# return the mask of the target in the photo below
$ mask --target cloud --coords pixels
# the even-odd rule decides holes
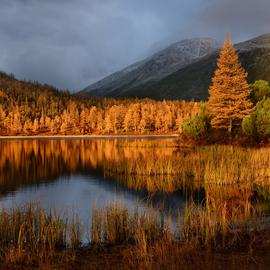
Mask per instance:
[[[218,0],[206,0],[204,5],[197,19],[197,24],[201,31],[204,31],[210,33],[215,36],[220,38],[224,37],[225,33],[231,33],[235,41],[237,42],[263,34],[268,33],[270,28],[270,15],[269,17],[270,4],[270,0],[226,0],[222,1]]]
[[[199,36],[210,36],[222,39],[226,32],[232,32],[233,37],[238,40],[254,36],[267,31],[270,19],[267,13],[270,6],[267,0],[226,0],[222,1],[214,0],[135,0],[11,0],[0,0],[1,7],[0,12],[0,69],[13,73],[20,78],[35,80],[52,84],[63,89],[79,90],[98,79],[129,64],[141,59],[156,49],[183,38]]]

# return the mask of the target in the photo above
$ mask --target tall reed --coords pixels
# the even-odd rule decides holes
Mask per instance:
[[[91,231],[92,241],[96,244],[104,243],[108,244],[123,243],[133,243],[141,241],[141,237],[145,238],[145,241],[149,242],[153,241],[159,237],[164,233],[166,228],[164,224],[164,220],[157,212],[150,208],[145,209],[140,211],[139,207],[135,207],[133,211],[129,211],[127,208],[120,204],[116,203],[112,205],[108,205],[101,209],[96,207],[93,212]]]
[[[16,253],[17,259],[25,258],[27,254],[40,259],[46,259],[47,257],[54,256],[56,251],[67,248],[68,247],[77,248],[80,241],[79,236],[80,234],[78,224],[79,220],[69,223],[67,218],[56,213],[56,211],[51,211],[47,212],[36,205],[31,204],[21,208],[13,209],[9,211],[2,209],[0,215],[0,245],[2,249],[10,250],[14,253]]]
[[[150,207],[143,209],[137,207],[131,210],[119,203],[109,204],[102,208],[94,207],[90,231],[91,239],[88,245],[100,247],[118,245],[135,247],[137,254],[140,254],[140,260],[143,260],[145,265],[152,263],[150,255],[154,246],[161,241],[165,241],[168,249],[176,244],[180,245],[198,247],[208,247],[215,250],[221,248],[229,248],[238,244],[242,235],[246,236],[251,235],[253,230],[259,228],[257,220],[258,213],[246,201],[244,217],[239,219],[239,211],[237,207],[230,211],[225,203],[213,206],[209,201],[202,205],[195,205],[192,201],[181,214],[179,210],[178,239],[174,237],[175,229],[170,223],[170,219],[165,220],[164,212],[155,210]],[[55,258],[59,252],[68,250],[79,251],[82,246],[81,236],[83,233],[78,214],[72,213],[74,217],[70,219],[53,211],[48,212],[36,205],[29,205],[24,207],[10,210],[2,209],[0,215],[0,243],[1,249],[0,262],[6,262],[20,264],[47,262]]]
[[[143,148],[143,155],[133,153],[133,149],[131,148],[131,153],[117,160],[109,159],[105,159],[103,163],[103,168],[105,175],[120,179],[122,183],[126,182],[129,187],[132,187],[132,182],[135,189],[146,188],[151,191],[155,190],[174,191],[185,184],[190,182],[203,184],[233,185],[231,184],[269,184],[270,180],[270,164],[269,149],[245,149],[240,147],[226,146],[217,146],[198,147],[187,149],[173,148],[170,153],[166,154],[161,147],[159,152],[155,151],[150,148]],[[136,148],[138,152],[140,152],[140,148]]]

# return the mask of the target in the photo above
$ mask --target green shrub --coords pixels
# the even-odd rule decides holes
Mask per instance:
[[[200,108],[200,112],[195,115],[195,116],[184,121],[182,126],[182,130],[185,137],[195,140],[198,140],[203,138],[207,132],[208,126],[208,118],[205,105]]]
[[[258,137],[257,127],[256,122],[256,113],[252,113],[252,114],[244,118],[242,122],[242,129],[245,135],[246,135],[251,138],[256,140]]]
[[[263,80],[258,80],[253,84],[251,86],[251,94],[250,96],[253,103],[255,105],[262,100],[270,97],[270,87],[268,82]]]
[[[270,99],[265,99],[257,104],[256,109],[256,124],[259,136],[262,138],[265,138],[270,136]]]
[[[263,100],[256,104],[256,111],[247,117],[243,119],[242,124],[242,129],[245,134],[250,137],[262,139],[270,137],[270,99],[263,99]]]

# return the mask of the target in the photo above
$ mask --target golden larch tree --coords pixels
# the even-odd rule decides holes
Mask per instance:
[[[247,81],[247,74],[241,66],[239,62],[237,53],[233,45],[231,40],[227,38],[224,43],[224,47],[221,51],[220,56],[217,62],[217,68],[215,72],[209,92],[208,108],[212,116],[211,123],[212,127],[220,129],[227,129],[231,134],[233,126],[239,125],[244,117],[252,112],[252,104],[249,99],[250,91],[250,87]]]

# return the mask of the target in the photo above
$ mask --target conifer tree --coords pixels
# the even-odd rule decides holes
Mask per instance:
[[[217,68],[215,72],[209,92],[208,108],[212,116],[211,123],[212,127],[220,129],[227,129],[231,134],[233,126],[240,125],[243,118],[252,112],[252,104],[249,98],[250,92],[250,88],[247,82],[247,74],[238,61],[238,55],[232,44],[231,40],[227,38],[224,43],[224,45],[217,63]]]

